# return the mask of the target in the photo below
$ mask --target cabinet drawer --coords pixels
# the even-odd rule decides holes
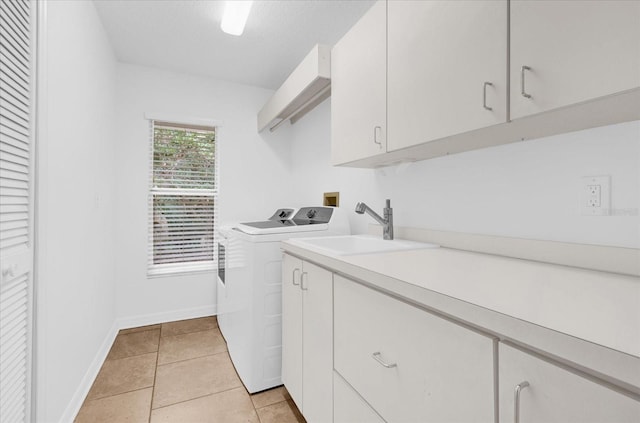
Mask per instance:
[[[380,417],[353,389],[336,371],[333,372],[334,382],[334,423],[385,423]]]
[[[494,370],[494,340],[342,277],[334,276],[334,367],[357,392],[388,422],[409,422],[426,421],[449,422],[494,422],[495,409]]]
[[[500,397],[500,421],[508,423],[515,420],[515,387],[526,381],[529,385],[521,388],[519,398],[519,423],[547,422],[552,423],[635,423],[640,422],[640,402],[597,383],[517,349],[501,343],[499,351]],[[629,371],[639,371],[637,367]]]

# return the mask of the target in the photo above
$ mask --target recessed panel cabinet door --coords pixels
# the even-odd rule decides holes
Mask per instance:
[[[333,276],[331,272],[305,261],[301,278],[301,287],[303,298],[303,348],[303,406],[302,411],[306,420],[311,423],[331,422],[333,418],[333,318],[332,312]]]
[[[283,297],[282,308],[282,380],[292,398],[300,409],[302,409],[302,339],[302,292],[300,288],[300,278],[302,270],[302,261],[285,253],[282,263],[282,293]]]
[[[386,422],[428,422],[449,423],[460,422],[495,423],[494,352],[494,340],[340,276],[334,274],[334,368]]]
[[[640,1],[577,1],[514,1],[511,4],[511,117],[513,119],[640,87]]]
[[[501,343],[499,349],[499,366],[500,412],[499,421],[507,423],[517,421],[521,423],[635,423],[640,422],[640,402],[613,390],[563,369],[543,360]],[[520,384],[519,395],[516,395],[516,388]],[[516,417],[516,403],[519,407],[519,412]]]
[[[331,77],[332,81],[331,112],[332,164],[341,164],[386,153],[386,2],[382,0],[376,3],[349,31],[332,49],[331,58]]]
[[[507,84],[507,0],[493,1],[476,0],[468,1],[395,1],[388,1],[388,151],[394,150],[501,123],[506,122]]]

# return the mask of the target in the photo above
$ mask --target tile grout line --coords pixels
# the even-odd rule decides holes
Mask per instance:
[[[201,358],[217,355],[225,353],[228,353],[228,350],[223,351],[209,354],[207,354],[200,356],[192,357],[175,361],[159,364],[156,366],[165,366],[173,364]]]
[[[154,350],[156,351],[150,351],[142,353],[131,355],[125,357],[106,359],[103,363],[103,367],[106,362],[112,362],[130,358],[138,357],[158,352],[158,350]]]
[[[134,392],[145,390],[154,387],[151,385],[149,386],[141,387],[139,388],[126,391],[113,394],[96,398],[85,398],[85,403],[102,400],[116,396],[127,394]],[[83,405],[84,407],[84,402]]]
[[[126,331],[135,328],[130,328],[128,329],[123,329],[119,330],[117,336],[125,336],[130,335],[147,332],[156,330],[160,330],[162,328],[153,328],[135,331],[126,332],[122,333],[122,331]]]
[[[156,361],[154,371],[154,375],[152,387],[151,398],[149,408],[148,423],[151,423],[151,417],[153,409],[153,403],[154,399],[155,389],[157,374],[158,364],[160,349],[160,335],[158,339],[158,344],[156,356]]]
[[[220,333],[221,335],[221,333],[218,326],[215,327],[210,329],[206,329],[198,330],[170,335],[163,336],[161,331],[160,336],[161,340],[163,338],[168,338],[185,335],[202,332],[213,331],[217,329]]]
[[[187,402],[207,397],[220,394],[223,393],[242,388],[244,388],[244,387],[241,383],[241,385],[231,388],[227,389],[217,392],[198,396],[188,399],[183,400],[170,404],[155,408],[152,408],[152,410],[158,410]],[[255,406],[254,409],[255,411]]]
[[[283,402],[287,402],[288,401],[287,399],[283,399],[283,400],[272,403],[261,407],[256,408],[254,403],[254,408],[256,411],[260,409],[262,409],[273,406],[279,404]],[[251,394],[250,395],[251,397]]]

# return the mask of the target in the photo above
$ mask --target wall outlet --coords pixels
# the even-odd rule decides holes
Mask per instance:
[[[602,216],[609,215],[610,209],[610,175],[605,175],[603,176],[587,176],[582,178],[581,207],[582,215],[589,216]]]
[[[591,209],[601,207],[601,185],[587,185],[588,194],[587,203],[587,207]]]

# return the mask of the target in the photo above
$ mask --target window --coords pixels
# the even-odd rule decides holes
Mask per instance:
[[[155,121],[151,121],[152,137],[149,203],[149,230],[148,275],[157,275],[182,272],[209,270],[214,269],[214,235],[217,193],[216,168],[216,128]]]

